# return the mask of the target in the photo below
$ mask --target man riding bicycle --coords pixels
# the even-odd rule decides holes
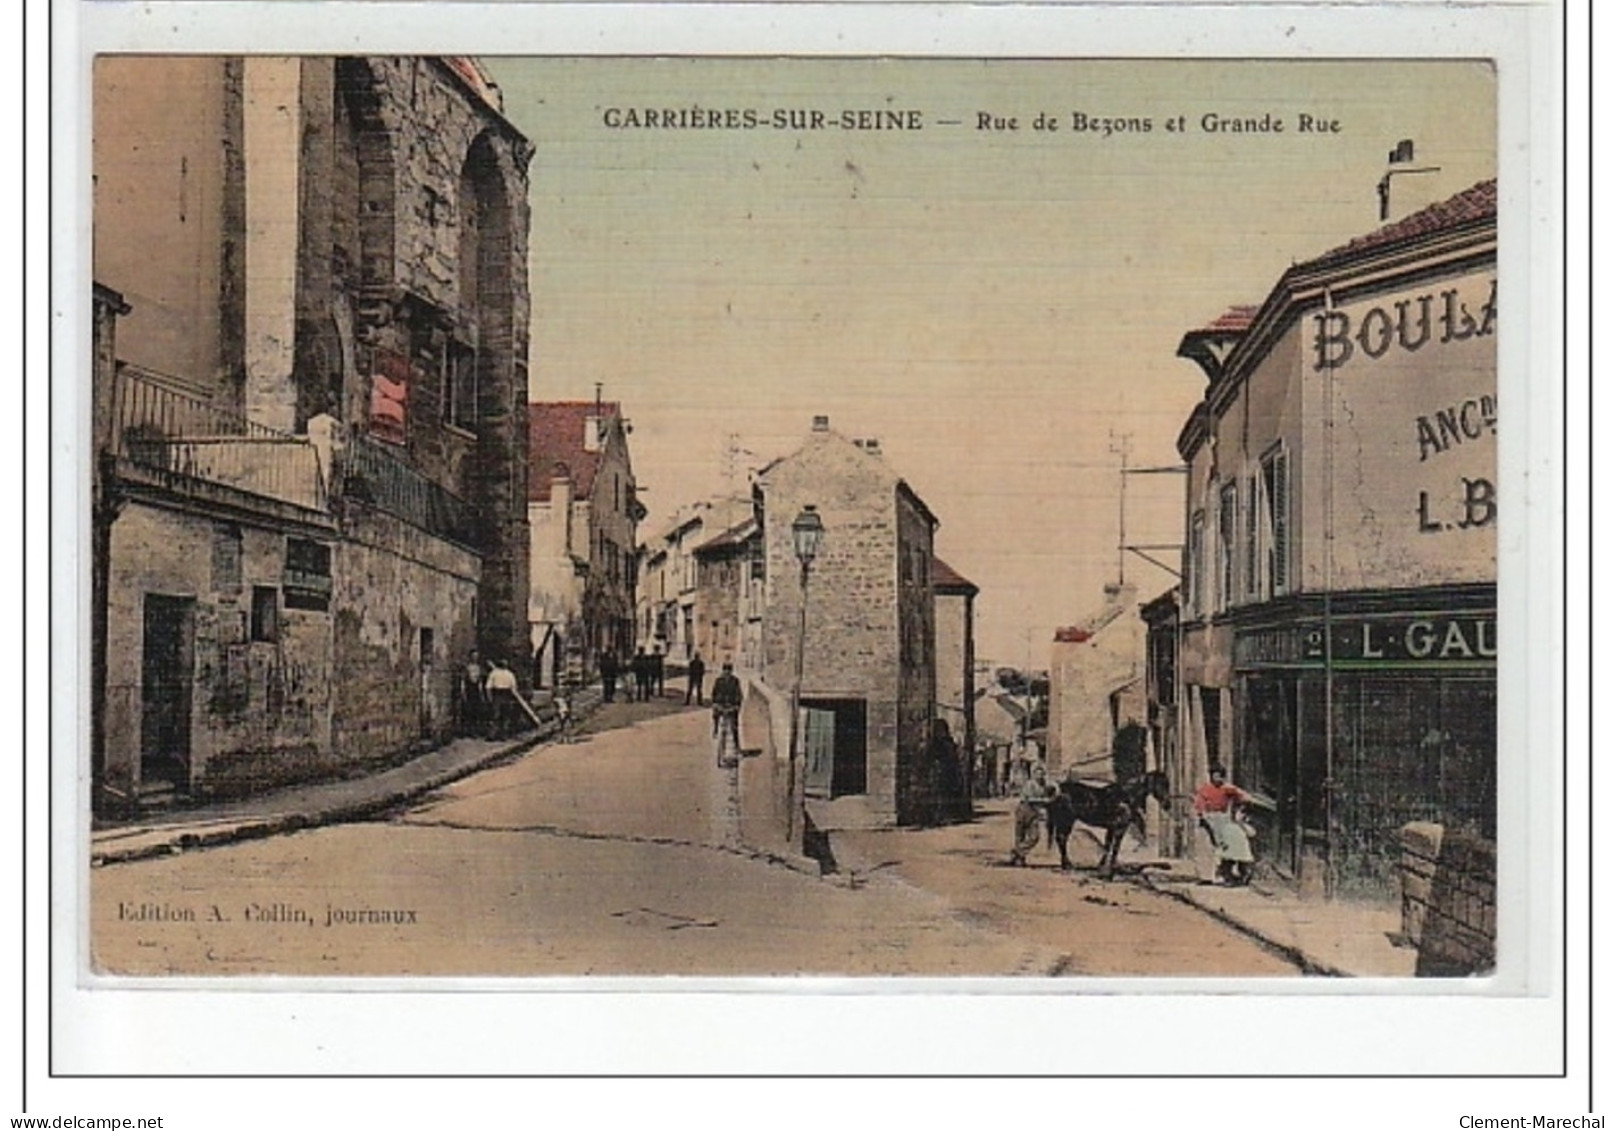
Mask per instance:
[[[739,679],[734,675],[732,663],[724,662],[721,673],[714,682],[711,693],[713,725],[717,755],[717,763],[720,767],[737,763],[740,749],[738,730],[738,719],[743,699],[743,691]],[[728,759],[725,754],[726,742],[733,755]]]

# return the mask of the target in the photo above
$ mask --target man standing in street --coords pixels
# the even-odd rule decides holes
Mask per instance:
[[[1057,791],[1047,783],[1045,767],[1041,760],[1032,764],[1027,778],[1020,788],[1017,805],[1014,814],[1014,844],[1009,864],[1015,866],[1025,866],[1027,855],[1038,845],[1040,825],[1045,820],[1048,804]]]
[[[738,730],[738,718],[743,700],[743,691],[739,680],[733,673],[732,663],[724,662],[721,673],[714,682],[712,693],[712,707],[717,761],[720,766],[728,764],[725,754],[726,746],[733,751],[732,758],[738,762],[740,748]]]
[[[650,677],[649,662],[645,651],[641,646],[630,661],[630,667],[633,683],[632,699],[638,701],[648,700]]]
[[[599,661],[599,667],[602,683],[603,700],[608,703],[614,701],[619,673],[619,663],[614,649],[608,648],[601,655]]]
[[[462,735],[480,735],[485,726],[485,691],[484,682],[487,674],[477,650],[472,649],[460,673],[456,699],[459,712],[459,728]]]
[[[693,703],[698,706],[703,705],[703,688],[705,665],[700,653],[696,651],[692,656],[687,666],[687,686],[685,700],[685,705],[691,705],[693,696]]]
[[[501,740],[518,730],[520,706],[515,699],[520,690],[513,672],[499,660],[491,660],[490,670],[486,680],[486,695],[490,716],[489,739]]]

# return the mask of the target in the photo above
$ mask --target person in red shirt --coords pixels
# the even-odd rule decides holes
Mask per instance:
[[[1199,788],[1194,797],[1194,808],[1200,823],[1210,838],[1218,856],[1217,878],[1230,885],[1241,886],[1249,882],[1254,859],[1248,831],[1239,818],[1239,809],[1250,801],[1250,797],[1244,790],[1226,781],[1224,768],[1214,764],[1209,771],[1210,780]]]

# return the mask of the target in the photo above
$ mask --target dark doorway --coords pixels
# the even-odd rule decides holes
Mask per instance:
[[[861,699],[803,699],[802,704],[806,769],[803,782],[809,795],[832,797],[867,793],[867,704]]]
[[[144,599],[143,614],[141,743],[140,783],[143,788],[189,789],[190,778],[194,611],[194,599],[147,594]]]
[[[1253,813],[1264,825],[1268,838],[1267,861],[1283,875],[1295,876],[1299,856],[1302,822],[1302,801],[1297,766],[1297,747],[1299,700],[1295,679],[1272,676],[1251,676],[1244,679],[1246,702],[1243,749],[1256,753],[1255,765],[1242,758],[1235,768],[1236,783],[1273,799],[1277,809],[1270,814]]]
[[[419,718],[419,731],[422,738],[430,738],[435,732],[435,703],[433,695],[434,677],[434,631],[430,628],[419,628],[419,693],[420,697]]]

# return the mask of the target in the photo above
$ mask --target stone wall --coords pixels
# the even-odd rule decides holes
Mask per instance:
[[[130,795],[141,787],[145,610],[148,595],[189,602],[190,673],[182,674],[189,696],[189,781],[181,784],[202,792],[234,792],[304,777],[334,768],[329,722],[332,691],[331,618],[328,612],[287,607],[282,595],[287,535],[275,530],[221,522],[201,515],[131,501],[113,525],[108,602],[105,782],[117,793]],[[276,622],[273,631],[255,632],[251,617],[255,588],[275,594]]]
[[[742,546],[722,551],[702,554],[697,560],[698,585],[694,604],[695,616],[695,646],[712,672],[718,670],[723,662],[739,663],[741,621],[740,598],[743,581],[741,572],[750,568]]]
[[[438,61],[428,57],[372,57],[304,61],[305,140],[298,316],[299,400],[311,409],[321,404],[354,426],[368,428],[370,384],[380,370],[406,377],[409,390],[402,454],[429,478],[471,503],[480,520],[476,543],[483,560],[478,598],[479,638],[483,651],[525,658],[528,653],[527,409],[530,300],[527,272],[529,143]],[[475,382],[469,401],[455,393]]]
[[[476,643],[474,620],[480,566],[475,555],[427,535],[405,523],[381,513],[348,514],[333,568],[334,667],[341,677],[333,702],[332,737],[344,764],[363,764],[448,740],[453,730],[453,686],[456,670]],[[516,670],[526,667],[526,652],[499,655]],[[423,654],[423,629],[429,631],[431,648]]]
[[[926,757],[935,697],[935,609],[931,582],[932,522],[883,459],[831,431],[814,432],[800,451],[774,465],[763,475],[766,611],[761,628],[764,678],[777,689],[793,686],[801,599],[801,570],[792,544],[791,525],[804,506],[814,505],[824,524],[823,538],[809,577],[802,685],[803,699],[862,699],[866,704],[867,801],[874,818],[885,822],[929,820],[936,808],[935,776]]]
[[[799,452],[775,465],[763,476],[766,595],[762,631],[764,679],[773,687],[793,687],[801,605],[801,570],[792,545],[791,524],[807,504],[815,506],[824,524],[824,535],[810,575],[802,678],[803,698],[865,700],[868,798],[871,808],[895,821],[898,804],[899,692],[896,477],[880,458],[866,453],[833,432],[814,433]]]
[[[931,739],[935,710],[936,670],[935,596],[931,578],[934,528],[930,517],[907,491],[900,489],[893,494],[898,531],[898,571],[897,598],[899,629],[898,775],[897,820],[904,824],[938,821],[949,815],[959,800],[949,783],[962,784],[962,779],[949,774],[937,760]]]
[[[974,742],[973,599],[966,594],[937,592],[935,603],[936,645],[936,696],[938,717],[947,722],[953,739],[967,749]]]
[[[1496,844],[1466,831],[1421,822],[1405,825],[1401,831],[1402,852],[1400,866],[1403,941],[1418,948],[1417,974],[1421,976],[1462,976],[1490,973],[1496,962]]]

